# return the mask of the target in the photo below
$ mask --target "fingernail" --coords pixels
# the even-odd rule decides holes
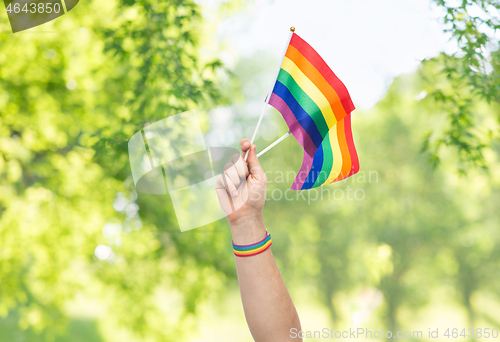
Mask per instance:
[[[238,196],[238,192],[236,191],[232,191],[231,195],[233,196],[231,197],[237,197]]]

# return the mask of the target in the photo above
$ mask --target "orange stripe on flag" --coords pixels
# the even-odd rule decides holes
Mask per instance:
[[[339,181],[347,177],[351,170],[351,159],[346,139],[345,130],[345,119],[337,124],[337,131],[338,139],[342,155],[342,159],[343,163],[341,172],[335,181]]]

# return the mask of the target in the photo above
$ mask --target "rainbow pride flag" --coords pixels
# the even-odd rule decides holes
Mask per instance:
[[[317,52],[297,34],[293,33],[269,102],[274,107],[281,113],[295,139],[304,147],[304,157],[302,166],[292,186],[292,190],[300,190],[309,189],[342,180],[353,175],[359,171],[359,162],[352,135],[351,126],[351,113],[355,108],[345,86],[332,71]]]

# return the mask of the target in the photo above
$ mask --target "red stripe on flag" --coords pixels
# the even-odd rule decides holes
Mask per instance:
[[[351,126],[351,115],[349,114],[344,118],[345,124],[346,141],[349,149],[349,151],[351,158],[351,169],[348,175],[346,176],[348,177],[355,174],[359,171],[359,161],[356,149],[354,144]]]

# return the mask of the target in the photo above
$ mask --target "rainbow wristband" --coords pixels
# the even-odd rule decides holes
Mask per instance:
[[[267,236],[261,241],[254,244],[248,245],[236,245],[232,243],[234,254],[239,257],[247,257],[256,255],[261,253],[269,249],[272,244],[271,235],[267,233]]]

